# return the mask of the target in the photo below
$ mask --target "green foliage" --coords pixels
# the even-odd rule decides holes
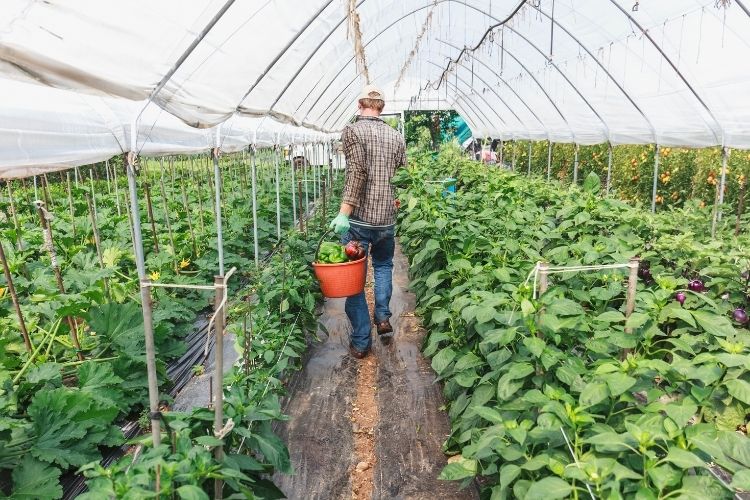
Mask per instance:
[[[424,346],[443,385],[453,429],[445,444],[446,452],[462,456],[443,470],[443,478],[465,481],[479,475],[488,498],[588,498],[588,486],[597,498],[731,497],[731,492],[705,471],[711,461],[737,477],[733,487],[744,484],[750,442],[742,432],[750,406],[750,330],[730,319],[733,308],[748,305],[750,289],[742,273],[750,268],[747,237],[723,237],[710,244],[705,220],[664,213],[654,215],[612,198],[601,198],[598,175],[586,173],[583,186],[570,188],[476,164],[446,147],[435,162],[427,155],[415,155],[396,181],[401,188],[400,239],[411,265],[411,287],[419,298],[418,310],[430,332]],[[538,297],[532,271],[539,260],[557,267],[623,263],[638,254],[651,273],[639,279],[635,312],[625,319],[626,270],[551,274],[548,291]],[[673,297],[694,278],[701,278],[709,289],[704,293],[689,293],[683,308]],[[457,194],[444,196],[440,187],[423,181],[448,176],[458,177]]]

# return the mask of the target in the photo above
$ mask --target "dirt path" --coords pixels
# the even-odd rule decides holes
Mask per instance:
[[[444,403],[440,385],[434,383],[435,375],[419,350],[425,333],[414,314],[415,298],[408,290],[408,264],[398,245],[394,262],[394,289],[391,305],[395,335],[391,344],[385,345],[375,338],[373,342],[373,354],[361,362],[348,355],[348,331],[350,327],[343,309],[344,299],[327,300],[321,322],[325,329],[319,332],[322,342],[313,345],[304,369],[292,379],[285,411],[292,419],[278,430],[288,444],[296,473],[292,476],[278,475],[274,478],[289,499],[445,499],[458,500],[479,498],[472,489],[458,491],[457,484],[436,480],[447,461],[440,448],[449,431],[448,418],[440,409]]]

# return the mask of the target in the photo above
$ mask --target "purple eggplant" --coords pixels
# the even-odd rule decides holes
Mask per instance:
[[[695,280],[691,280],[688,284],[688,289],[694,292],[699,293],[705,291],[705,286],[703,282],[703,281],[696,279]]]
[[[687,296],[685,292],[677,292],[675,295],[675,300],[680,303],[681,307],[683,305],[686,300]]]
[[[747,312],[742,308],[738,308],[733,311],[733,317],[734,321],[742,325],[743,325],[747,324],[749,320]]]

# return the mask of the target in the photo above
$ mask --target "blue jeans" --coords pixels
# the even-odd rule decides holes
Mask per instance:
[[[389,307],[392,291],[392,280],[393,260],[395,245],[393,227],[386,229],[374,229],[366,228],[352,224],[349,231],[340,239],[344,245],[352,240],[360,240],[372,261],[374,273],[374,286],[375,306],[374,319],[376,323],[387,320],[392,316]],[[364,291],[357,295],[348,297],[345,304],[345,311],[352,325],[351,340],[352,346],[359,351],[364,352],[371,346],[371,322]]]

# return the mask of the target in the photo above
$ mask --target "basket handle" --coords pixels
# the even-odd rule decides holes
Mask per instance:
[[[314,255],[314,259],[316,259],[318,255],[322,244],[326,238],[332,231],[333,230],[329,229],[324,232],[324,233],[318,243],[315,254]]]

